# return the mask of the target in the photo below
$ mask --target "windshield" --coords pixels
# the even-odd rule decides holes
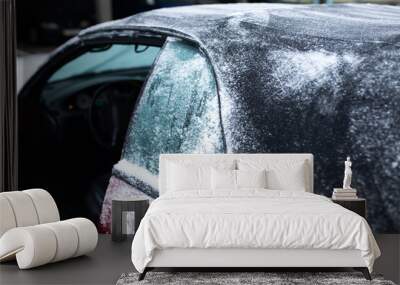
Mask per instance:
[[[121,162],[114,168],[127,180],[134,184],[134,180],[138,178],[143,182],[156,188],[157,183],[148,178],[158,174],[158,161],[160,153],[218,153],[223,152],[222,131],[220,127],[218,99],[217,95],[216,82],[207,58],[195,47],[181,41],[169,41],[161,52],[153,71],[149,78],[139,102],[128,131]]]
[[[153,47],[138,45],[131,45],[115,44],[93,49],[83,54],[64,65],[51,76],[48,82],[53,82],[67,79],[73,77],[91,74],[114,71],[117,70],[134,69],[149,68],[152,64],[159,51],[159,47]],[[133,57],[136,60],[132,60]]]

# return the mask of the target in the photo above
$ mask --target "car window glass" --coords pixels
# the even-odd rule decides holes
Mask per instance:
[[[216,83],[211,67],[206,57],[195,47],[183,41],[169,40],[160,53],[159,57],[144,89],[129,128],[122,157],[126,161],[135,165],[135,169],[139,168],[154,174],[158,174],[158,161],[160,153],[214,153],[223,152],[222,133],[220,126],[218,101]]]
[[[149,68],[152,64],[160,49],[159,47],[154,47],[138,45],[133,45],[113,44],[101,48],[97,48],[87,52],[79,56],[66,64],[59,69],[49,78],[49,82],[52,82],[67,79],[75,76],[79,76],[89,74],[93,74],[118,70],[137,68]]]

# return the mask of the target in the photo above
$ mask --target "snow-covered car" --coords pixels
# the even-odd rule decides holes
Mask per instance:
[[[353,160],[354,184],[361,196],[368,198],[368,219],[376,232],[400,232],[400,214],[398,210],[400,175],[400,7],[374,5],[331,5],[232,4],[191,6],[154,10],[89,28],[59,48],[23,89],[20,96],[21,164],[22,186],[47,186],[61,202],[65,215],[89,208],[92,219],[100,218],[100,230],[110,232],[111,199],[137,196],[158,197],[158,158],[160,153],[241,153],[264,152],[284,153],[307,152],[315,155],[315,188],[317,193],[330,195],[333,187],[341,184],[344,158],[349,154]]]

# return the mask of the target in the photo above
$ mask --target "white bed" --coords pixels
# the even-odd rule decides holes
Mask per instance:
[[[156,267],[312,267],[353,267],[362,270],[366,278],[370,278],[374,260],[381,254],[366,220],[361,217],[321,196],[313,194],[313,156],[309,154],[227,154],[205,155],[166,154],[160,156],[159,198],[154,201],[140,225],[132,245],[132,261],[137,270],[142,273],[141,279],[149,269]],[[207,180],[202,177],[191,177],[183,169],[194,165],[202,169],[207,167],[242,170],[242,175],[257,168],[268,168],[268,189],[251,188],[210,190],[201,184],[191,189],[179,189],[182,185],[173,181]],[[184,167],[176,170],[177,164]],[[299,165],[303,168],[299,173]]]

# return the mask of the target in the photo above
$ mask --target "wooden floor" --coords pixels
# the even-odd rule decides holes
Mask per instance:
[[[89,255],[28,270],[19,270],[15,262],[4,263],[0,265],[0,285],[27,284],[115,284],[119,277],[122,273],[135,271],[130,259],[130,252],[131,240],[119,243],[112,242],[109,235],[100,235],[97,249]],[[375,235],[382,252],[382,257],[377,260],[375,266],[375,273],[383,274],[385,278],[393,281],[398,284],[400,281],[400,235]]]

